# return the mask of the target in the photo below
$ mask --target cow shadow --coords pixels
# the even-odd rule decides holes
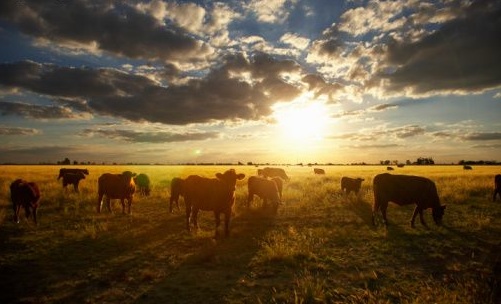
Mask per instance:
[[[356,215],[362,220],[364,224],[372,228],[372,229],[376,229],[372,222],[372,204],[360,196],[351,196],[353,197],[348,196],[345,204],[346,208],[352,212]]]

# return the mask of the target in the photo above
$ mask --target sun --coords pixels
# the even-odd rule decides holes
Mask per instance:
[[[305,99],[304,98],[285,104],[279,104],[274,107],[274,117],[276,120],[281,134],[284,139],[301,142],[315,140],[320,140],[324,137],[328,127],[329,119],[328,109],[324,102]]]

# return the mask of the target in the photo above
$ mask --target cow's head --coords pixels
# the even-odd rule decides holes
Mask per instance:
[[[237,174],[234,169],[230,169],[223,173],[217,173],[216,176],[219,180],[223,181],[232,191],[234,191],[236,187],[236,181],[238,180],[242,180],[245,176],[245,174]]]
[[[444,205],[432,209],[432,215],[434,220],[437,225],[441,225],[444,213],[445,213],[446,206]]]

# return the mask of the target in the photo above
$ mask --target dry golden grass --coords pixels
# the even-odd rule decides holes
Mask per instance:
[[[237,200],[230,238],[213,239],[214,215],[208,212],[200,212],[200,230],[190,233],[186,232],[183,205],[171,215],[168,211],[169,187],[171,178],[196,174],[212,176],[231,167],[173,166],[89,166],[90,175],[80,183],[80,192],[64,191],[57,177],[60,166],[3,166],[0,181],[0,279],[3,291],[0,295],[0,303],[306,303],[496,303],[500,301],[501,201],[492,203],[493,176],[501,171],[499,167],[476,166],[469,172],[458,166],[440,166],[395,168],[394,174],[408,174],[425,176],[435,181],[443,204],[447,204],[443,227],[435,227],[428,210],[425,217],[431,229],[424,229],[418,222],[413,230],[408,225],[413,207],[390,205],[388,212],[390,228],[373,227],[370,221],[372,200],[372,177],[387,170],[382,166],[325,166],[326,175],[315,176],[311,167],[284,167],[292,180],[284,184],[283,202],[276,216],[260,209],[257,197],[251,210],[244,208],[247,192],[245,179],[237,184]],[[152,182],[152,195],[147,198],[136,196],[132,208],[132,215],[122,215],[118,201],[114,203],[115,214],[96,213],[97,195],[97,179],[103,172],[118,173],[126,170],[148,174]],[[23,218],[20,224],[13,224],[9,193],[10,182],[19,177],[38,183],[43,194],[38,227]],[[345,196],[339,191],[341,176],[365,178],[360,195]],[[234,166],[238,173],[253,175],[257,168],[248,166]]]

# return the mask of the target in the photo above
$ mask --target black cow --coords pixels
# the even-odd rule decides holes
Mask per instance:
[[[501,174],[497,174],[494,178],[494,186],[493,201],[497,200],[496,199],[496,196],[498,193],[501,199]]]
[[[35,224],[37,224],[37,210],[39,206],[40,202],[40,191],[36,183],[32,182],[28,182],[22,179],[18,179],[10,184],[11,199],[14,213],[14,222],[19,223],[19,217],[20,209],[23,208],[25,209],[25,213],[27,220],[32,213]]]

